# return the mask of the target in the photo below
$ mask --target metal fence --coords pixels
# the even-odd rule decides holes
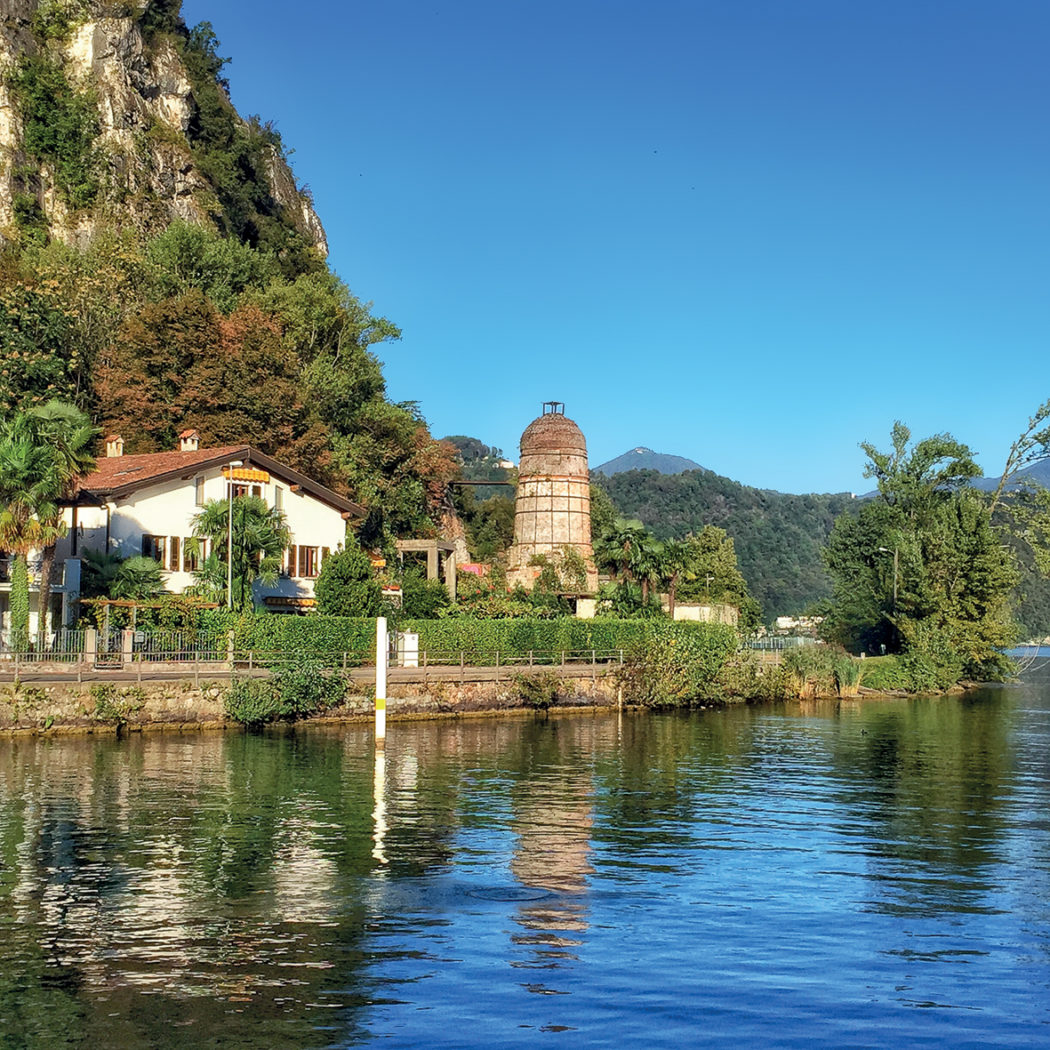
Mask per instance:
[[[0,652],[0,673],[68,671],[74,664],[78,673],[122,671],[140,678],[158,674],[170,675],[220,673],[264,673],[310,661],[325,668],[351,672],[375,662],[370,651],[336,651],[300,647],[294,650],[234,649],[228,635],[190,632],[113,630],[97,632],[59,632],[59,636],[30,650]],[[514,651],[482,650],[424,650],[390,658],[390,669],[412,678],[463,678],[479,674],[498,681],[535,668],[589,668],[595,677],[624,663],[623,649],[543,650]]]
[[[229,639],[225,632],[210,632],[170,630],[143,630],[132,633],[132,659],[136,661],[169,662],[215,661],[228,659]]]
[[[817,644],[817,639],[809,636],[769,636],[761,638],[756,638],[747,643],[749,648],[757,650],[776,651],[783,651]]]
[[[64,628],[54,632],[42,632],[31,636],[26,644],[14,646],[9,632],[4,632],[0,637],[0,660],[12,660],[17,657],[23,663],[43,662],[72,663],[80,659],[84,649],[85,631]]]

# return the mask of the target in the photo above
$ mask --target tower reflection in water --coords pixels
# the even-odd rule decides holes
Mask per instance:
[[[524,888],[545,891],[538,899],[523,901],[514,920],[525,932],[513,935],[512,942],[532,950],[527,956],[512,961],[511,965],[523,969],[556,970],[577,959],[576,949],[584,943],[582,936],[588,928],[587,878],[595,872],[589,861],[593,808],[591,786],[544,783],[531,789],[527,797],[516,802],[513,829],[518,834],[518,845],[511,863],[512,874]],[[531,991],[555,995],[557,990],[537,984],[525,986]]]

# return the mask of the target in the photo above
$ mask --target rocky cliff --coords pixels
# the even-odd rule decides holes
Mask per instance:
[[[306,193],[298,188],[277,135],[270,126],[239,117],[229,101],[213,34],[206,24],[190,31],[181,20],[178,0],[0,0],[0,240],[47,236],[82,244],[102,228],[136,227],[151,233],[178,219],[211,226],[254,246],[327,252],[324,230]]]

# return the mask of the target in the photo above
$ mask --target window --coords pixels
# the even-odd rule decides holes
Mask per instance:
[[[304,578],[310,578],[318,576],[318,547],[299,546],[299,553],[298,566],[299,570],[298,575]]]
[[[194,540],[191,538],[183,538],[183,550],[182,567],[183,571],[188,573],[197,571],[199,567],[200,557],[195,548]],[[199,545],[200,553],[203,555],[205,540],[199,540],[195,543]]]
[[[256,484],[249,485],[245,483],[233,482],[233,494],[234,498],[248,495],[262,499],[263,491],[263,486]]]
[[[283,494],[284,489],[279,486],[275,485],[274,490],[274,509],[282,510],[284,505]]]
[[[195,506],[202,507],[205,503],[205,481],[204,477],[197,477],[195,480]]]
[[[298,578],[317,578],[323,559],[327,556],[328,548],[300,545],[291,545],[285,553],[285,571],[287,575]]]
[[[167,568],[167,537],[163,536],[148,535],[144,534],[142,538],[142,555],[160,562],[162,568]]]

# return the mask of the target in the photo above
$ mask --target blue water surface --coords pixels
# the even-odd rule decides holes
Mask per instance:
[[[794,705],[676,715],[566,715],[393,725],[383,754],[362,727],[277,733],[138,737],[119,742],[66,739],[0,742],[0,1048],[45,1047],[530,1047],[534,1046],[1015,1047],[1046,1046],[1050,1033],[1050,696],[1035,667],[1024,684],[949,698]]]

